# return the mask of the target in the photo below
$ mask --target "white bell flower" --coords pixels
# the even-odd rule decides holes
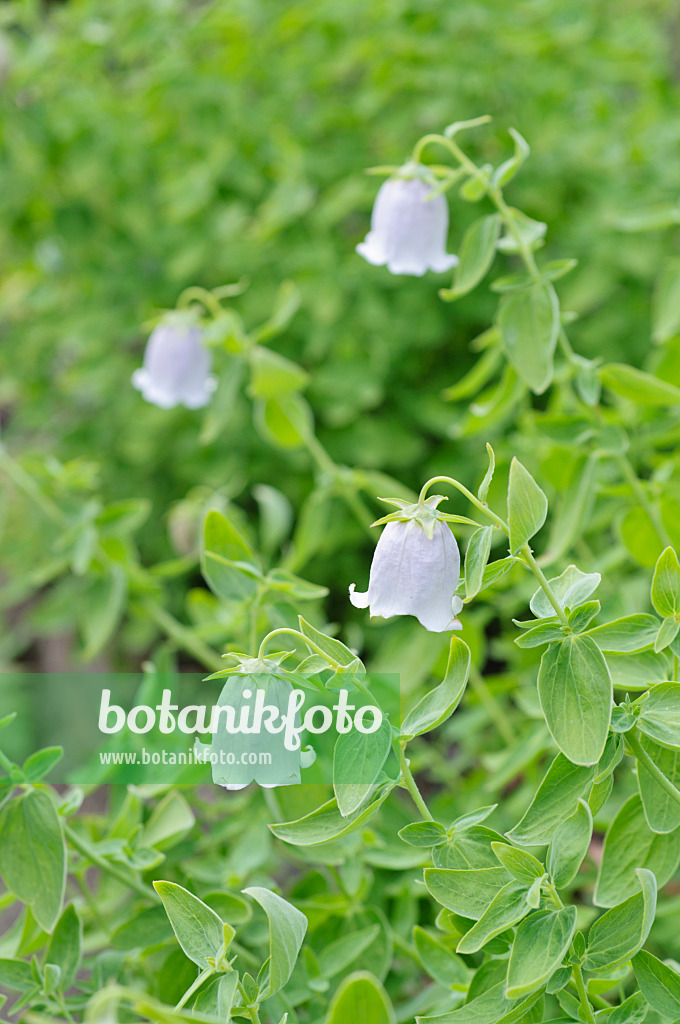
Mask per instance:
[[[460,574],[460,556],[458,546],[451,530],[445,521],[439,519],[423,520],[416,517],[406,520],[393,520],[388,522],[378,542],[371,567],[368,592],[356,593],[354,583],[350,587],[350,601],[356,607],[370,609],[370,615],[387,618],[399,615],[413,615],[428,631],[439,632],[462,629],[462,625],[455,617],[463,605],[462,600],[455,596]]]
[[[168,317],[154,329],[149,338],[144,357],[143,367],[135,371],[132,377],[133,386],[142,393],[145,400],[165,410],[180,404],[190,409],[201,408],[207,404],[216,386],[216,380],[210,375],[211,355],[203,343],[203,330],[191,314],[175,314]]]
[[[458,257],[446,252],[449,217],[448,205],[444,195],[438,195],[429,200],[425,198],[432,190],[432,185],[418,178],[405,179],[391,178],[382,185],[377,194],[371,217],[371,229],[362,243],[355,250],[372,265],[385,265],[392,274],[421,276],[428,270],[444,272],[458,264]]]

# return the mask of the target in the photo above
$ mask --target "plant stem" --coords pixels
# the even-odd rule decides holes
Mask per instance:
[[[563,625],[568,626],[568,619],[563,609],[559,603],[549,583],[540,567],[534,558],[527,541],[520,550],[527,566],[535,576],[549,601]]]
[[[446,476],[438,476],[430,479],[425,483],[421,489],[418,501],[422,504],[430,487],[436,483],[443,482],[448,483],[461,493],[477,508],[483,513],[500,529],[507,534],[508,532],[508,527],[505,522],[490,509],[486,504],[482,502],[474,495],[462,484],[453,478]]]
[[[238,984],[238,988],[242,998],[246,1012],[250,1018],[252,1024],[261,1024],[261,1022],[258,1011],[258,1007],[254,1005],[250,1005],[246,996],[242,985],[239,980]]]
[[[676,803],[680,804],[680,792],[655,763],[640,742],[638,735],[632,731],[626,734],[626,738],[629,745],[639,763],[641,763],[653,778]]]
[[[195,980],[182,996],[179,1002],[175,1005],[175,1010],[181,1009],[185,1005],[187,1001],[209,976],[215,973],[215,967],[209,967],[204,970]]]
[[[672,542],[665,528],[658,511],[650,500],[643,485],[626,455],[620,454],[616,458],[640,505],[646,513],[663,547],[672,546]]]
[[[267,645],[272,638],[278,635],[290,635],[301,641],[326,661],[330,665],[336,669],[340,667],[336,662],[332,660],[326,652],[312,640],[308,638],[301,632],[291,627],[279,627],[266,635],[263,639],[259,647],[257,654],[257,659],[262,659]]]
[[[595,1018],[592,1006],[589,1000],[582,973],[581,967],[578,964],[573,966],[572,971],[573,977],[579,993],[581,1008],[588,1024],[595,1024]]]
[[[65,824],[64,829],[66,837],[75,848],[93,864],[110,874],[127,887],[134,889],[146,898],[158,903],[159,898],[155,891],[133,875],[129,875],[121,868],[101,856],[69,826]]]
[[[411,771],[405,753],[405,746],[399,745],[399,762],[404,783],[412,798],[416,806],[420,812],[424,820],[434,821],[434,819],[427,806],[419,790],[416,782]]]
[[[144,608],[160,628],[182,649],[194,657],[207,668],[211,670],[218,670],[224,667],[223,659],[214,650],[152,599],[144,601]]]

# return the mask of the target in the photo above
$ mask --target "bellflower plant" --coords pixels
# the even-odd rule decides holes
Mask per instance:
[[[421,276],[428,270],[444,272],[456,266],[459,258],[446,252],[446,246],[449,218],[447,201],[441,193],[430,197],[434,185],[418,176],[407,178],[393,177],[386,181],[379,190],[373,207],[370,231],[355,250],[372,265],[385,265],[392,274]]]
[[[210,375],[211,361],[210,353],[203,343],[203,331],[193,314],[185,312],[176,312],[167,316],[151,333],[145,353],[143,367],[135,371],[132,377],[133,386],[141,392],[145,400],[166,410],[181,404],[190,409],[197,409],[206,405],[216,385],[215,379]]]
[[[462,601],[455,596],[460,574],[460,556],[457,543],[450,528],[436,510],[442,496],[435,496],[422,503],[411,505],[402,504],[400,512],[388,517],[385,529],[378,542],[371,567],[368,590],[364,593],[356,592],[354,583],[350,587],[350,601],[356,607],[370,609],[371,616],[389,618],[399,615],[413,615],[430,632],[443,632],[463,628],[455,616],[462,607]]]
[[[89,463],[11,454],[12,435],[0,445],[8,577],[1,604],[11,614],[0,648],[0,802],[0,1013],[5,1019],[77,1024],[116,1020],[328,1024],[568,1022],[611,1024],[680,1021],[680,949],[674,902],[680,876],[680,488],[676,447],[680,401],[680,261],[675,255],[660,268],[651,304],[653,348],[640,366],[625,363],[625,340],[607,337],[618,361],[590,360],[579,353],[580,327],[562,303],[560,279],[577,268],[575,259],[561,258],[547,225],[511,205],[508,187],[530,154],[526,140],[512,131],[513,150],[497,165],[476,163],[458,135],[487,122],[483,116],[418,140],[408,169],[388,168],[364,250],[395,272],[420,273],[446,259],[444,192],[479,209],[460,240],[460,261],[440,299],[458,303],[483,285],[479,310],[492,310],[492,324],[470,344],[478,361],[442,393],[454,414],[434,411],[432,391],[392,371],[418,357],[391,345],[395,363],[348,365],[305,352],[306,367],[293,363],[294,337],[277,345],[298,305],[295,284],[284,281],[265,322],[249,324],[258,296],[240,312],[220,305],[244,287],[188,288],[152,337],[136,385],[157,405],[203,405],[211,388],[209,352],[221,352],[229,393],[206,414],[194,458],[181,433],[184,498],[174,505],[175,558],[158,541],[158,501],[99,497]],[[61,624],[69,651],[78,627],[83,665],[146,666],[118,738],[88,741],[88,701],[56,700],[56,681],[30,671],[46,625]],[[386,485],[402,496],[384,518],[365,594],[350,588],[350,603],[380,617],[414,616],[380,632],[345,618],[322,582],[346,578],[371,529],[373,503]],[[182,692],[177,731],[155,735],[144,726],[147,701],[166,690]],[[364,425],[391,383],[385,432],[332,430]],[[678,229],[675,205],[643,214],[642,224]],[[189,734],[212,736],[199,764],[187,762]],[[460,514],[443,513],[432,489],[450,489]],[[175,442],[161,416],[155,426],[163,452]],[[220,731],[204,728],[206,707],[219,707]],[[437,235],[416,230],[440,208]],[[472,304],[458,325],[485,323]],[[427,434],[398,460],[419,423]],[[141,468],[156,482],[158,461],[151,456]],[[57,713],[22,721],[44,703]],[[209,754],[219,798],[206,786]],[[474,603],[459,634],[461,602]],[[440,362],[433,360],[432,386],[441,387]],[[421,165],[434,149],[447,162]],[[427,476],[416,500],[408,486]],[[164,500],[181,494],[163,481]]]

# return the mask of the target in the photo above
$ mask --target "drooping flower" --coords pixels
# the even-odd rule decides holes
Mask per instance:
[[[405,518],[410,510],[404,509],[404,518],[388,521],[378,542],[371,567],[368,590],[364,593],[356,592],[354,583],[350,587],[350,601],[356,607],[369,608],[371,616],[389,618],[398,615],[413,615],[428,631],[441,632],[462,629],[461,623],[455,617],[464,604],[455,596],[460,574],[460,556],[457,543],[448,524],[436,517],[436,508],[430,504],[437,499],[431,499],[423,505],[410,507],[411,517]]]
[[[385,265],[392,274],[421,276],[428,270],[439,272],[447,271],[458,263],[458,257],[446,252],[449,217],[447,200],[441,194],[427,200],[427,196],[432,190],[432,185],[417,177],[407,179],[393,178],[386,181],[378,191],[371,217],[371,228],[363,242],[356,246],[356,251],[372,265]]]
[[[133,386],[142,393],[145,400],[165,410],[180,404],[190,409],[197,409],[206,405],[216,385],[215,379],[210,375],[211,355],[203,343],[203,330],[191,314],[174,313],[167,317],[154,329],[149,338],[145,353],[143,367],[135,371],[132,377]]]
[[[219,723],[209,746],[213,782],[230,791],[241,790],[253,782],[264,788],[301,784],[301,770],[314,762],[314,750],[286,748],[283,726],[278,722],[276,731],[270,731],[261,724],[273,714],[285,717],[289,710],[288,705],[294,684],[280,665],[281,657],[269,656],[263,660],[232,654],[238,665],[226,672],[226,681],[215,706],[226,710],[238,727],[233,733]],[[296,710],[293,725],[299,730],[302,724],[300,713]],[[267,704],[258,715],[256,711],[260,698]],[[202,745],[197,741],[195,749]]]

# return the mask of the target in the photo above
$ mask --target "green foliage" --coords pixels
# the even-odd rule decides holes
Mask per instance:
[[[402,714],[372,735],[339,735],[325,782],[238,792],[153,786],[54,787],[63,750],[42,740],[45,713],[19,691],[15,718],[3,710],[0,790],[1,986],[11,994],[10,1014],[44,1022],[129,1020],[314,1024],[633,1022],[680,1017],[674,889],[680,858],[680,481],[677,462],[680,349],[676,120],[678,88],[670,55],[677,21],[670,4],[629,0],[605,18],[597,5],[567,11],[564,5],[330,3],[102,4],[85,0],[58,5],[7,4],[0,15],[3,142],[0,164],[0,313],[3,325],[0,544],[3,577],[0,698],[20,671],[67,654],[63,668],[195,668],[225,675],[223,654],[260,659],[271,639],[299,684],[333,693],[345,684],[371,692],[375,673],[399,673]],[[433,486],[450,496],[444,513],[466,557],[456,597],[463,634],[426,633],[414,620],[372,621],[345,600],[351,580],[366,580],[381,495],[412,506]],[[449,288],[367,267],[355,254],[377,185],[364,166],[402,163],[410,158],[451,208],[451,249],[461,256]],[[176,305],[199,316],[219,386],[204,412],[146,406],[128,382],[160,308]],[[444,123],[492,107],[494,123],[483,117]]]

